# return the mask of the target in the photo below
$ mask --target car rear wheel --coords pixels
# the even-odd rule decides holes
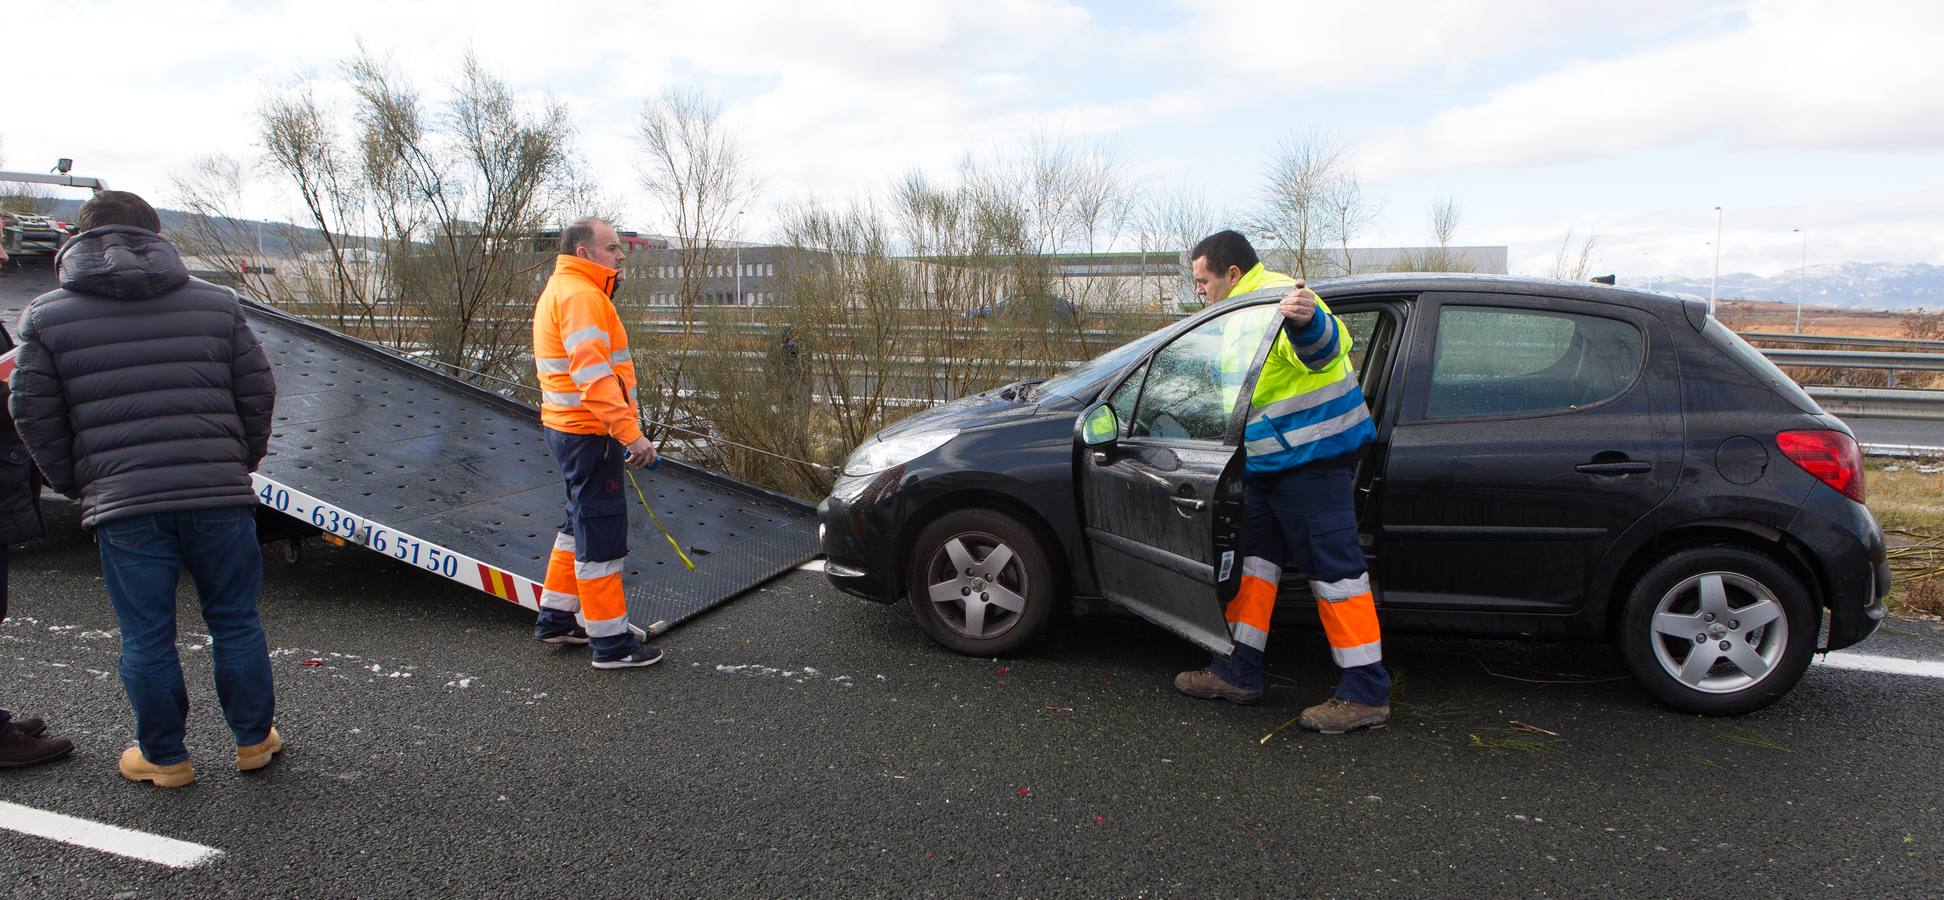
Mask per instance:
[[[926,527],[914,543],[907,591],[918,622],[930,636],[949,649],[970,655],[1002,655],[1017,651],[1039,635],[1050,618],[1057,588],[1047,551],[1033,531],[1015,518],[987,508],[953,511]]]
[[[1628,597],[1618,637],[1621,651],[1635,679],[1662,701],[1681,710],[1709,715],[1739,715],[1765,707],[1787,693],[1806,671],[1818,634],[1816,612],[1806,588],[1785,566],[1763,554],[1733,546],[1713,546],[1676,552],[1650,569]]]

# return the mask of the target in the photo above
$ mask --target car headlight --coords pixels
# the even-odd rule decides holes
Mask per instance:
[[[873,439],[866,442],[855,451],[844,464],[844,474],[850,476],[866,476],[903,464],[933,451],[958,436],[960,430],[954,429],[927,430],[898,435],[889,439]]]

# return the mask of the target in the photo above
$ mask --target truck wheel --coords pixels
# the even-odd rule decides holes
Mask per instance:
[[[1769,705],[1792,689],[1807,668],[1818,636],[1818,615],[1802,582],[1778,561],[1758,552],[1725,545],[1682,550],[1663,560],[1647,572],[1627,599],[1616,641],[1635,679],[1660,700],[1683,711],[1720,716],[1745,714]]]
[[[990,509],[969,509],[952,512],[928,525],[915,540],[907,579],[908,595],[919,625],[935,640],[953,651],[976,656],[995,656],[1017,652],[1042,632],[1055,605],[1057,587],[1046,549],[1032,530],[1012,517]]]

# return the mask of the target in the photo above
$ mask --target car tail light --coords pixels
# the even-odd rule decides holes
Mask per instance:
[[[1860,450],[1852,437],[1839,431],[1827,430],[1784,431],[1777,435],[1777,443],[1782,453],[1800,467],[1839,492],[1859,503],[1865,502],[1865,480]]]

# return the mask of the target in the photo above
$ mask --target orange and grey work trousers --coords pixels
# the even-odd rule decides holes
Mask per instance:
[[[1353,487],[1354,463],[1347,460],[1306,466],[1282,472],[1247,476],[1244,489],[1245,525],[1241,582],[1225,613],[1235,647],[1231,658],[1214,660],[1210,668],[1227,682],[1257,689],[1263,684],[1262,661],[1284,564],[1292,564],[1308,576],[1332,655],[1342,674],[1336,693],[1337,698],[1375,706],[1387,705],[1390,678],[1382,663],[1380,630],[1355,519]]]
[[[582,614],[595,660],[621,658],[639,649],[639,641],[629,629],[622,575],[627,553],[627,511],[624,462],[625,449],[609,435],[575,434],[544,428],[546,439],[559,465],[566,489],[566,518],[557,535],[549,561],[536,634],[573,626],[576,611]]]

